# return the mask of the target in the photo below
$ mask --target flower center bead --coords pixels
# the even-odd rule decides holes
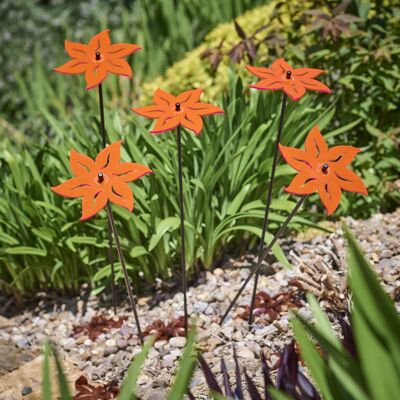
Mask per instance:
[[[327,174],[328,172],[328,168],[329,168],[328,164],[324,163],[326,164],[323,164],[322,169],[322,173]]]
[[[104,177],[103,173],[99,172],[101,173],[98,173],[98,182],[101,183],[104,181]]]
[[[178,101],[175,105],[175,109],[176,111],[180,111],[181,109],[181,105]]]
[[[286,79],[291,79],[292,72],[291,71],[287,71],[286,74]]]
[[[97,62],[98,61],[101,59],[101,55],[99,51],[98,50],[95,54],[95,58]]]

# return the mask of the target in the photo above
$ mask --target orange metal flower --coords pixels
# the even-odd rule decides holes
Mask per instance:
[[[199,101],[203,89],[188,90],[180,94],[176,97],[158,88],[153,97],[154,104],[152,105],[139,108],[134,108],[131,110],[142,116],[153,119],[158,119],[151,133],[157,134],[175,129],[179,125],[191,130],[198,136],[203,128],[203,122],[202,117],[207,115],[216,114],[222,114],[225,112],[220,108],[208,103],[203,103]]]
[[[54,71],[65,74],[85,74],[85,79],[87,84],[86,89],[91,89],[102,83],[109,73],[126,76],[132,79],[133,73],[131,67],[123,58],[141,49],[141,47],[135,44],[112,44],[109,35],[109,28],[94,36],[87,45],[73,42],[65,40],[65,48],[68,54],[72,59],[61,66],[53,69]]]
[[[143,165],[129,162],[120,163],[120,148],[122,141],[117,141],[103,149],[97,156],[95,160],[72,149],[70,153],[70,167],[74,177],[51,189],[56,193],[62,196],[72,198],[82,197],[82,212],[81,221],[86,220],[92,217],[105,207],[108,201],[110,201],[131,211],[133,210],[134,200],[132,191],[128,185],[128,183],[152,172],[149,168]]]
[[[284,59],[279,59],[272,63],[271,68],[255,67],[248,65],[247,68],[250,72],[262,80],[249,87],[261,90],[283,90],[292,100],[296,101],[303,97],[307,90],[315,91],[325,93],[332,93],[328,87],[314,78],[325,72],[324,70],[308,68],[303,68],[295,69],[288,64]]]
[[[336,146],[328,149],[327,144],[320,132],[317,125],[309,132],[305,142],[305,151],[298,149],[279,145],[281,153],[286,162],[293,168],[299,172],[285,190],[290,193],[300,195],[305,195],[318,191],[321,200],[329,215],[335,211],[339,204],[342,190],[368,195],[367,189],[361,179],[352,171],[346,168],[352,161],[356,155],[360,150],[351,146]]]

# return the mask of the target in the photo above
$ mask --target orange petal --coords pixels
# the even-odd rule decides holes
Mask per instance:
[[[93,170],[95,166],[95,162],[89,157],[83,154],[76,152],[73,148],[70,153],[70,166],[71,170],[75,176],[80,177],[78,176],[83,176],[91,173]]]
[[[165,107],[165,106],[170,108],[174,107],[176,102],[177,102],[176,97],[167,92],[166,92],[161,89],[157,89],[154,95],[153,99],[154,103]]]
[[[80,221],[86,220],[94,216],[106,206],[108,198],[106,191],[103,191],[99,193],[93,192],[85,195],[82,200],[82,215]]]
[[[138,108],[134,108],[131,110],[142,116],[153,119],[158,118],[160,118],[166,114],[166,112],[165,107],[163,107],[159,105],[149,105],[151,106],[146,106]],[[168,110],[168,113],[170,113],[170,110]]]
[[[292,81],[287,85],[283,85],[283,91],[294,101],[296,101],[303,97],[306,92],[305,87],[298,81]]]
[[[129,44],[122,43],[118,44],[114,44],[110,45],[106,53],[108,55],[118,58],[125,57],[133,53],[142,49],[141,47],[135,44]]]
[[[92,66],[86,71],[85,75],[85,79],[87,84],[86,89],[88,90],[93,88],[99,85],[106,78],[107,74],[107,70],[106,66],[103,62],[102,64],[97,64],[93,66]]]
[[[53,70],[60,73],[67,74],[81,74],[87,71],[89,67],[89,65],[86,61],[74,59],[66,62],[66,63],[59,67],[54,68]]]
[[[207,115],[218,114],[223,114],[224,112],[222,109],[209,103],[203,103],[200,102],[192,104],[187,108],[192,111],[201,116]]]
[[[93,36],[88,45],[89,50],[92,54],[96,51],[105,52],[107,52],[111,44],[111,40],[109,34],[110,29],[107,29]]]
[[[272,78],[263,79],[260,81],[254,84],[250,85],[251,88],[261,90],[279,90],[283,88],[283,79],[281,79],[277,77],[270,77]]]
[[[122,141],[118,141],[109,145],[102,150],[97,156],[95,162],[95,166],[97,171],[107,168],[114,168],[119,163],[120,159],[120,148]]]
[[[307,90],[318,91],[316,92],[327,93],[332,93],[332,92],[326,85],[322,83],[317,80],[313,79],[301,79],[301,82],[305,89],[306,88]]]
[[[89,184],[88,180],[83,177],[74,177],[56,186],[51,188],[52,191],[64,197],[73,198],[82,197],[88,193],[93,192],[93,187]]]
[[[328,150],[328,160],[331,166],[334,167],[338,166],[345,167],[351,163],[355,157],[361,150],[357,148],[352,146],[347,146],[337,146],[333,147]]]
[[[311,169],[315,164],[315,160],[306,152],[302,150],[290,147],[282,146],[284,145],[279,144],[279,148],[283,158],[291,167],[300,172],[309,173]]]
[[[146,175],[154,172],[146,166],[139,164],[130,162],[121,163],[116,165],[113,171],[113,175],[114,175],[120,180],[124,182],[130,182],[138,179]]]
[[[333,179],[329,179],[328,181],[320,185],[318,191],[321,200],[324,206],[327,211],[328,215],[331,215],[337,208],[340,202],[341,196],[341,189],[338,183]]]
[[[313,78],[317,77],[322,74],[325,73],[325,70],[309,68],[298,68],[300,69],[296,69],[293,71],[293,75],[294,77],[305,78]]]
[[[322,158],[325,163],[328,156],[328,148],[327,144],[322,135],[317,125],[312,128],[307,137],[305,141],[305,151],[314,159]]]
[[[71,58],[82,58],[86,56],[88,48],[88,46],[83,44],[65,40],[64,44],[65,46],[66,51]]]
[[[368,192],[366,187],[359,176],[351,170],[344,168],[339,168],[334,171],[338,179],[340,187],[344,190],[351,192],[355,192],[363,194],[368,196]]]
[[[166,115],[158,119],[152,130],[150,132],[154,134],[162,133],[171,130],[175,129],[180,123],[181,118],[174,115],[175,114],[169,114],[171,115]]]
[[[131,211],[133,210],[134,200],[132,191],[128,185],[124,182],[113,182],[108,191],[108,196],[110,201]]]
[[[194,90],[189,90],[184,92],[180,94],[176,97],[176,102],[178,102],[182,105],[187,107],[188,106],[194,103],[199,102],[200,98],[201,93],[202,95],[203,89],[192,89]]]
[[[202,117],[193,112],[187,111],[189,112],[186,112],[184,117],[181,121],[182,126],[190,130],[194,131],[196,135],[200,134],[201,131],[203,127],[203,122]]]
[[[318,188],[318,180],[310,178],[308,173],[298,173],[293,179],[290,184],[285,190],[287,192],[293,194],[301,195],[310,194],[316,192]]]
[[[270,68],[258,67],[247,65],[246,67],[248,71],[249,71],[256,76],[263,79],[268,78],[266,79],[278,77],[277,76],[274,71]]]
[[[286,74],[287,71],[289,71],[293,72],[293,68],[283,59],[279,59],[272,63],[271,68],[274,72],[276,74],[278,74],[282,76]]]
[[[106,60],[108,73],[109,72],[118,75],[127,76],[132,79],[133,74],[132,70],[130,66],[124,59],[114,58],[110,58]]]

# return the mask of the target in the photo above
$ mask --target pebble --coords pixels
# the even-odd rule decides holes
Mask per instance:
[[[170,346],[173,347],[178,348],[182,348],[185,346],[186,342],[186,338],[184,337],[172,337],[169,341]]]
[[[129,344],[127,340],[123,339],[117,339],[116,344],[119,349],[123,350],[127,348]]]
[[[165,368],[170,368],[174,366],[174,363],[175,357],[169,354],[167,355],[165,355],[162,359],[162,367]]]
[[[117,353],[119,349],[118,348],[117,346],[109,346],[111,347],[106,347],[104,350],[104,357],[108,357],[110,355]]]

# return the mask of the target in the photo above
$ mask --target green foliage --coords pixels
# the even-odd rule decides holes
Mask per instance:
[[[400,204],[399,183],[400,163],[398,159],[400,127],[396,113],[400,106],[399,94],[400,84],[400,9],[395,2],[351,1],[347,8],[338,11],[334,8],[340,3],[315,0],[283,2],[272,0],[267,4],[249,11],[236,20],[248,36],[254,35],[257,51],[256,65],[269,66],[276,58],[283,57],[296,67],[306,66],[327,70],[327,74],[320,77],[333,90],[334,96],[319,95],[317,100],[326,106],[336,102],[336,113],[332,121],[331,129],[347,125],[337,138],[337,142],[360,147],[364,152],[357,157],[355,166],[369,188],[369,197],[359,197],[343,204],[342,212],[358,218],[371,216],[378,209],[385,211],[391,210]],[[226,68],[234,66],[246,84],[256,80],[244,68],[249,62],[246,52],[238,64],[233,65],[230,50],[242,40],[231,23],[220,25],[208,34],[203,43],[169,68],[163,75],[144,84],[142,95],[144,101],[148,101],[157,86],[176,92],[194,86],[210,86],[209,96],[215,100],[228,85],[230,80],[226,77]],[[219,66],[215,72],[209,59],[201,56],[207,50],[222,57]],[[331,30],[339,16],[342,20],[341,30]],[[267,28],[256,33],[262,26]]]
[[[313,297],[309,297],[309,302],[314,312],[316,323],[311,324],[299,316],[293,321],[293,328],[301,349],[301,353],[313,378],[325,399],[352,399],[356,400],[395,398],[398,392],[398,384],[400,377],[400,340],[397,333],[400,328],[400,318],[392,302],[381,287],[376,276],[370,267],[359,246],[347,227],[344,227],[349,246],[349,254],[348,259],[350,282],[353,302],[351,317],[356,354],[352,355],[337,338],[326,317]],[[314,341],[322,348],[324,356],[318,351]]]
[[[71,102],[76,105],[72,112],[55,109],[52,104],[58,93],[43,77],[45,94],[32,105],[53,137],[39,146],[33,144],[16,152],[8,141],[1,143],[0,168],[4,178],[0,193],[0,240],[2,244],[0,255],[0,279],[7,288],[27,292],[50,287],[66,289],[77,288],[81,282],[93,279],[102,289],[110,275],[110,268],[106,263],[106,219],[103,214],[85,223],[79,223],[80,200],[66,200],[53,194],[49,188],[72,176],[68,165],[68,155],[70,147],[94,157],[99,146],[97,121],[91,115],[83,112],[78,99],[70,95]],[[185,132],[183,139],[184,155],[184,201],[186,218],[187,262],[191,272],[196,265],[208,267],[216,263],[230,249],[241,249],[254,243],[261,230],[258,226],[263,216],[263,202],[259,199],[265,197],[266,184],[272,160],[273,138],[277,129],[280,96],[275,94],[244,96],[241,82],[232,77],[231,91],[225,96],[222,105],[226,113],[207,120],[205,129],[200,137]],[[164,279],[176,275],[179,257],[179,246],[177,186],[176,142],[174,133],[152,136],[142,124],[143,120],[123,110],[115,111],[106,106],[106,121],[111,141],[124,139],[122,159],[143,163],[153,169],[155,174],[134,183],[135,209],[133,214],[115,206],[117,223],[130,272],[136,283],[140,271],[149,282],[158,277]],[[287,110],[285,142],[299,147],[307,133],[316,122],[323,129],[332,117],[335,108],[313,107],[309,97],[298,104],[290,104]],[[290,211],[295,203],[285,194],[272,203],[271,229],[275,229],[284,217],[281,213]],[[277,177],[277,189],[288,182],[292,172],[287,165],[279,165]],[[274,246],[274,255],[287,266],[286,259],[279,246]],[[314,226],[310,219],[298,216],[293,221],[298,224]],[[95,93],[87,95],[96,111]],[[33,96],[37,83],[32,81],[29,91]],[[117,278],[122,280],[122,273],[117,263]]]

